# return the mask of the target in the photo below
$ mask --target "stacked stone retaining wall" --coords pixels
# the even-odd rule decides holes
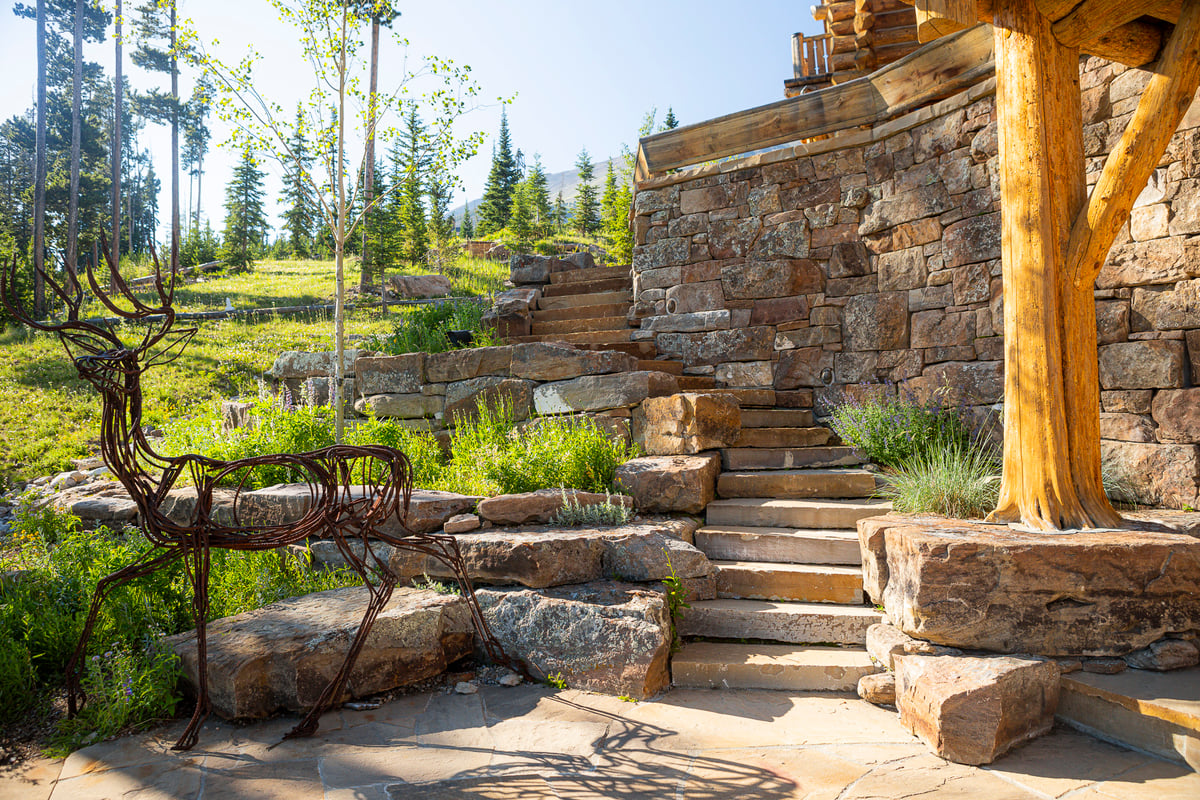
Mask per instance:
[[[640,185],[635,208],[634,291],[641,338],[654,340],[660,353],[685,362],[685,374],[712,374],[720,387],[773,391],[780,406],[832,400],[837,392],[892,391],[897,384],[918,398],[995,410],[1004,398],[1003,319],[994,81],[989,80],[951,98],[870,129],[652,179]],[[1200,102],[1186,117],[1101,272],[1096,288],[1105,460],[1133,484],[1138,500],[1175,506],[1200,504],[1200,259]],[[1088,181],[1092,184],[1126,125],[1150,74],[1089,57],[1081,62]],[[882,384],[880,389],[858,389],[861,383]]]

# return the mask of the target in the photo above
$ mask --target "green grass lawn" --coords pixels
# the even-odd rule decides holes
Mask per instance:
[[[70,459],[86,455],[98,435],[100,401],[94,390],[78,377],[56,335],[35,334],[14,325],[0,335],[0,345],[5,355],[0,364],[0,482],[6,484],[68,469]],[[315,313],[306,317],[235,319],[196,323],[176,323],[177,328],[196,326],[200,329],[179,360],[147,372],[143,384],[145,424],[158,425],[176,416],[190,416],[219,399],[257,392],[258,382],[281,350],[328,350],[333,348],[333,327],[331,314]],[[270,308],[320,303],[334,294],[333,262],[259,262],[251,272],[178,287],[174,307],[180,312],[222,309],[228,296],[236,308]],[[390,334],[401,308],[384,317],[378,310],[364,309],[347,315],[347,335]],[[457,290],[467,294],[472,287],[492,283],[501,268],[493,262],[469,261],[460,264],[453,279]],[[122,335],[128,342],[140,339],[130,330]],[[357,272],[347,271],[347,283],[357,282]]]

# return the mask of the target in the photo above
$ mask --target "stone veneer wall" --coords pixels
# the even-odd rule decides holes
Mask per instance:
[[[713,374],[719,386],[751,389],[782,406],[819,403],[833,391],[864,383],[901,384],[923,401],[939,395],[949,403],[995,408],[1003,399],[1003,327],[994,81],[989,80],[947,100],[870,129],[653,179],[641,186],[635,205],[634,310],[642,328],[634,336],[655,341],[660,353],[684,361],[687,374]],[[1136,483],[1139,500],[1170,505],[1200,505],[1200,310],[1200,107],[1198,102],[1186,117],[1096,283],[1105,458]],[[1150,74],[1089,57],[1081,62],[1089,182],[1094,182],[1129,118]]]

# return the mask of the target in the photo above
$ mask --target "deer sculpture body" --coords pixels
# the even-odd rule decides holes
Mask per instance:
[[[511,664],[490,631],[474,595],[461,552],[453,536],[411,532],[404,526],[412,491],[411,465],[402,451],[384,446],[335,446],[300,454],[266,454],[230,462],[193,455],[168,457],[155,452],[142,429],[142,375],[147,369],[177,359],[197,329],[173,330],[174,275],[166,288],[156,260],[155,286],[159,304],[152,307],[136,297],[109,258],[112,288],[130,308],[126,308],[101,289],[91,268],[86,272],[94,294],[116,317],[150,326],[135,347],[122,342],[115,327],[78,319],[83,293],[77,281],[70,281],[71,292],[46,274],[46,285],[67,305],[66,321],[38,322],[23,311],[15,291],[17,261],[8,271],[0,269],[0,297],[12,315],[32,328],[57,333],[78,371],[102,396],[101,449],[105,462],[139,507],[142,529],[154,547],[144,558],[113,573],[98,582],[81,636],[67,669],[68,709],[73,715],[86,700],[80,686],[80,670],[88,639],[106,595],[121,584],[181,561],[193,591],[198,678],[195,712],[173,749],[188,750],[196,743],[200,727],[211,710],[207,681],[208,574],[212,548],[266,551],[320,536],[333,539],[345,560],[362,579],[370,595],[364,615],[341,666],[312,708],[286,737],[313,735],[323,711],[343,699],[348,679],[374,621],[389,599],[400,576],[372,549],[371,540],[431,556],[449,566],[461,586],[485,652],[498,663]],[[307,512],[297,521],[278,524],[244,524],[238,520],[239,501],[251,468],[266,466],[285,466],[307,483],[310,500]],[[195,505],[183,522],[164,513],[160,507],[185,474],[195,490]],[[214,488],[234,484],[233,518],[214,515]]]

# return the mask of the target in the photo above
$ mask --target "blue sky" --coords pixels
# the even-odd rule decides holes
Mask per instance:
[[[657,107],[660,120],[669,105],[684,125],[783,98],[783,81],[791,72],[790,35],[798,31],[814,33],[819,30],[806,4],[773,0],[746,3],[613,0],[602,2],[448,0],[417,3],[399,1],[395,32],[409,40],[407,55],[410,65],[427,53],[470,65],[485,101],[462,120],[463,130],[483,130],[489,137],[477,156],[459,170],[465,188],[456,193],[453,206],[482,193],[501,110],[496,97],[517,95],[507,110],[514,144],[530,156],[538,152],[550,173],[570,168],[582,146],[597,160],[619,154],[622,144],[634,145],[644,113]],[[213,51],[233,62],[251,42],[266,58],[259,70],[261,92],[290,109],[311,87],[311,76],[290,28],[279,22],[267,0],[180,0],[180,13],[192,18],[205,41],[219,40]],[[4,53],[5,79],[0,85],[0,112],[6,118],[31,106],[35,83],[33,22],[15,18],[8,10],[0,14],[0,52]],[[218,147],[207,160],[203,202],[205,214],[220,228],[222,192],[233,158]],[[404,52],[390,43],[382,49],[380,90],[393,86]],[[163,130],[150,130],[146,136],[160,174],[167,173],[169,137]],[[89,49],[87,56],[112,70],[112,40]],[[145,87],[151,83],[131,65],[126,54],[125,67],[135,85]],[[269,178],[268,192],[277,194],[276,177]],[[225,137],[218,123],[214,143]]]

